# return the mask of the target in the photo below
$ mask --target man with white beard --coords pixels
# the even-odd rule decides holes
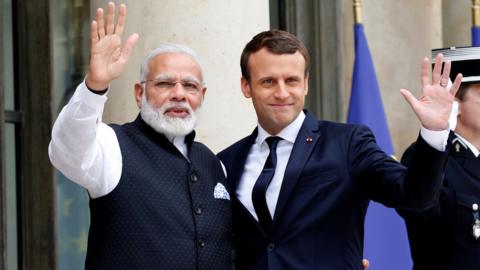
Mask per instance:
[[[62,110],[53,127],[49,153],[52,164],[69,178],[86,189],[90,197],[91,224],[89,232],[86,269],[231,269],[231,205],[223,170],[216,156],[203,144],[193,141],[195,134],[196,115],[202,103],[206,89],[203,83],[201,67],[193,51],[183,45],[163,45],[151,52],[141,67],[141,81],[135,84],[135,99],[141,111],[135,121],[122,125],[106,125],[100,121],[110,83],[120,75],[138,38],[137,34],[131,35],[122,47],[121,41],[126,15],[126,5],[120,5],[118,20],[114,25],[115,5],[110,1],[105,21],[102,8],[97,10],[96,17],[91,26],[91,54],[89,68],[85,81],[79,85],[70,101]]]

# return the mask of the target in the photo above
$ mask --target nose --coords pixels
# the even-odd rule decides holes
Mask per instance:
[[[177,101],[181,101],[186,99],[186,91],[183,86],[180,82],[176,82],[174,87],[173,88],[170,93],[170,99],[173,100]]]
[[[284,82],[280,82],[275,90],[274,97],[278,99],[284,99],[288,97],[289,95],[289,93],[286,84]]]

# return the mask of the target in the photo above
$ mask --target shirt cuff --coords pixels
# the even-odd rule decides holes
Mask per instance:
[[[99,91],[94,90],[88,87],[88,85],[86,85],[87,89],[93,93],[99,95],[103,95],[107,93],[108,89],[108,86],[106,89]]]
[[[430,146],[439,151],[445,151],[447,143],[449,133],[449,129],[439,131],[435,131],[427,129],[423,127],[421,127],[420,133],[422,137]]]
[[[103,110],[104,105],[107,100],[107,95],[101,95],[94,93],[88,89],[88,88],[85,83],[85,81],[83,81],[77,88],[74,95],[74,98],[80,100],[84,103],[93,108],[102,108]]]

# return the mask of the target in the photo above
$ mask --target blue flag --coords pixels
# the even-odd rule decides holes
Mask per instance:
[[[377,142],[384,152],[390,155],[394,153],[389,133],[388,128],[373,64],[362,24],[355,24],[354,28],[355,36],[355,58],[349,111],[347,121],[350,123],[367,125],[373,132]],[[412,265],[409,248],[408,239],[404,222],[402,218],[398,216],[394,209],[390,209],[378,203],[371,202],[368,209],[365,224],[365,234],[364,257],[370,261],[370,266],[369,270],[400,270],[411,269]]]
[[[472,46],[480,46],[480,26],[472,26],[471,30],[472,36]]]

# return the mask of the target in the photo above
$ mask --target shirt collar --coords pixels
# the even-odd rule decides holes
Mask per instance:
[[[185,143],[185,136],[175,136],[164,134],[166,138],[167,138],[169,142],[175,145],[180,145]]]
[[[170,141],[172,142],[172,143],[176,145],[186,144],[185,143],[185,136],[176,136],[172,138],[174,139]]]
[[[293,144],[294,143],[306,116],[305,117],[305,112],[301,111],[295,120],[292,122],[286,127],[279,132],[276,136],[281,137],[282,139],[287,141]],[[260,144],[264,142],[267,137],[273,136],[275,136],[270,134],[262,128],[260,124],[258,124],[258,134],[255,143]]]
[[[464,138],[457,133],[455,131],[455,135],[459,138],[460,142],[464,144],[464,146],[468,147],[472,153],[473,153],[475,157],[478,157],[480,153],[480,151],[472,144]]]

